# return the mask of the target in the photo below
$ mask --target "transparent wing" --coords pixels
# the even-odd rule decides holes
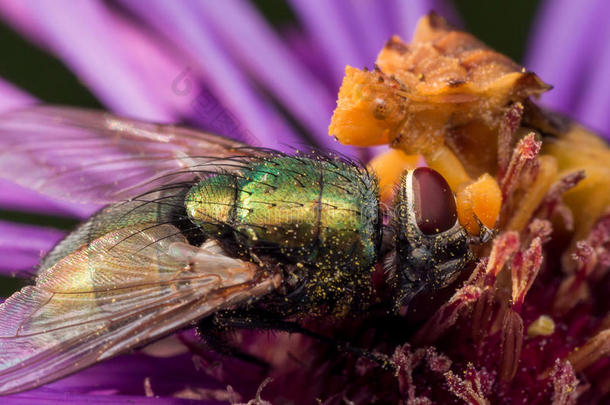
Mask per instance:
[[[51,106],[34,106],[0,115],[0,177],[4,177],[45,194],[74,201],[92,203],[108,203],[123,200],[171,181],[191,180],[206,171],[216,171],[222,168],[232,168],[232,162],[223,159],[253,153],[244,144],[223,137],[172,125],[162,125],[122,118],[101,111]]]
[[[228,257],[212,242],[200,247],[191,246],[173,225],[139,224],[110,232],[64,258],[38,276],[35,285],[26,287],[0,305],[0,395],[26,390],[59,378],[95,363],[168,334],[216,311],[265,294],[274,289],[279,281],[279,276],[266,273],[251,263]]]

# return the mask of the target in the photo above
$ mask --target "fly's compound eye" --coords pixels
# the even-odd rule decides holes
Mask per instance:
[[[455,224],[457,220],[457,212],[455,198],[447,182],[439,173],[432,169],[425,167],[421,167],[413,170],[412,177],[413,207],[417,226],[422,233],[426,235],[434,235],[451,229]]]

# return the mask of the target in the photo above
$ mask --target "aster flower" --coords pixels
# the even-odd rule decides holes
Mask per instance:
[[[5,398],[16,403],[223,403],[269,398],[274,404],[286,399],[308,404],[320,398],[327,403],[388,401],[484,404],[519,401],[561,404],[604,402],[610,390],[607,305],[603,301],[608,278],[600,268],[608,263],[607,251],[609,227],[607,218],[597,218],[569,252],[577,255],[568,277],[558,273],[559,254],[569,249],[550,238],[549,218],[558,213],[581,224],[584,218],[566,214],[563,192],[578,183],[582,176],[574,173],[553,184],[535,214],[538,219],[530,222],[531,211],[517,231],[502,232],[459,290],[440,293],[433,311],[420,315],[428,320],[399,321],[394,325],[377,325],[369,319],[332,326],[334,336],[380,353],[390,353],[396,372],[386,372],[371,362],[338,353],[332,346],[298,335],[246,332],[236,335],[242,348],[269,360],[274,367],[272,372],[211,352],[188,330],[136,353],[118,357],[41,388]],[[7,1],[0,4],[2,18],[31,41],[58,56],[109,110],[129,116],[164,122],[182,121],[256,145],[281,149],[311,143],[366,159],[378,151],[345,147],[325,135],[345,66],[370,67],[386,40],[396,33],[409,40],[418,18],[432,8],[457,20],[448,3],[431,1],[401,2],[331,2],[321,6],[312,2],[295,0],[290,3],[302,27],[277,33],[250,3],[238,1],[213,2],[120,1],[111,4],[91,1],[74,3]],[[610,52],[597,30],[609,14],[605,5],[586,6],[548,1],[540,12],[526,66],[556,87],[541,100],[547,105],[570,114],[604,133],[609,134],[606,57]],[[23,276],[64,234],[61,230],[2,221],[0,240],[2,274]],[[532,182],[541,181],[551,166],[537,160],[540,146],[533,137],[525,138],[514,149],[506,147],[504,177],[514,180],[501,182],[504,200],[518,199]],[[26,211],[64,218],[59,224],[66,228],[99,208],[47,198],[3,180],[0,201],[2,209]],[[0,83],[0,108],[5,110],[37,101],[5,81]],[[565,23],[574,24],[575,36],[567,36],[561,47],[553,46],[555,39],[566,34]],[[602,22],[596,26],[585,17],[594,16]],[[517,216],[505,214],[506,221],[518,221]],[[502,209],[516,212],[514,203]],[[583,18],[572,18],[576,10]]]

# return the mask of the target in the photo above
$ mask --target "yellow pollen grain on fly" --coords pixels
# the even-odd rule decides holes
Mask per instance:
[[[548,336],[553,334],[555,330],[555,324],[554,320],[550,317],[546,315],[541,315],[528,327],[527,332],[527,336],[531,338],[539,336]]]

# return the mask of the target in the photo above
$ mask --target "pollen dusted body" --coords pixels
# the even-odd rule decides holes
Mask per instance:
[[[281,299],[292,301],[288,311],[328,311],[340,315],[356,309],[369,294],[373,268],[378,259],[382,228],[380,216],[379,197],[376,178],[362,167],[351,162],[323,157],[293,157],[281,155],[272,155],[247,165],[238,173],[219,174],[204,180],[190,190],[186,198],[186,210],[192,221],[211,237],[218,238],[227,248],[236,248],[243,253],[274,257],[283,262],[288,262],[287,288],[291,291]]]

